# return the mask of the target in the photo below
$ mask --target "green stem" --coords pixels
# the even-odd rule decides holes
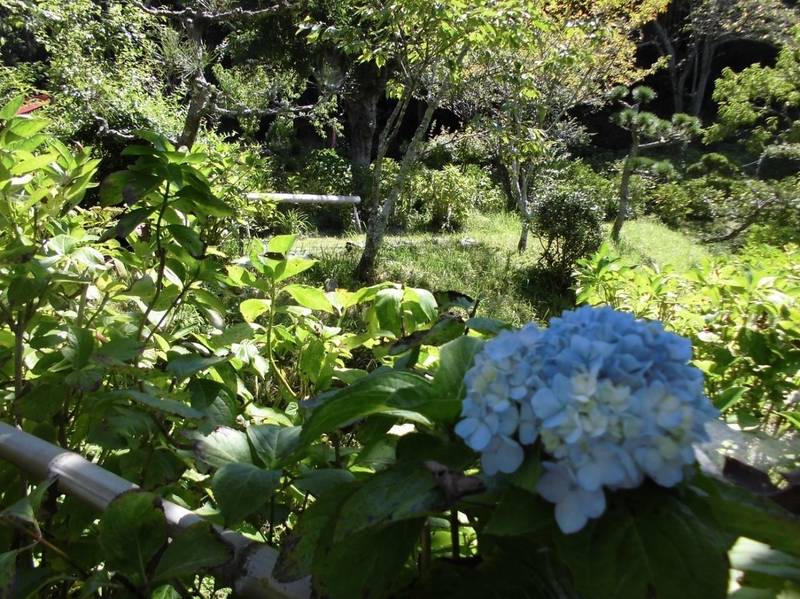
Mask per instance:
[[[170,183],[167,182],[158,215],[156,226],[156,253],[159,257],[159,263],[156,284],[156,290],[153,298],[146,310],[143,316],[138,329],[136,337],[137,339],[141,338],[142,333],[147,322],[147,320],[155,305],[160,297],[163,287],[163,282],[166,265],[166,254],[161,244],[162,226],[163,217],[167,207],[170,187]]]

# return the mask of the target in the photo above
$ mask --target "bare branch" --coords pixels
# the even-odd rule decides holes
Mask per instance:
[[[107,120],[99,115],[91,114],[98,126],[98,135],[103,136],[111,137],[119,141],[130,142],[136,139],[135,135],[117,130],[111,128]]]
[[[186,20],[202,21],[207,23],[245,21],[254,19],[277,13],[289,5],[285,2],[280,2],[267,8],[248,10],[238,7],[230,10],[217,12],[197,9],[189,7],[177,10],[148,6],[140,2],[134,2],[137,7],[151,15]]]

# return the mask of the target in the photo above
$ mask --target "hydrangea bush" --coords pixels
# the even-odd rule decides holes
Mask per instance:
[[[517,331],[504,331],[486,344],[465,376],[466,395],[456,432],[474,450],[481,453],[483,471],[488,475],[514,472],[522,465],[526,447],[540,442],[546,456],[536,491],[545,499],[555,504],[556,521],[564,533],[581,530],[590,518],[599,517],[605,510],[605,489],[635,488],[647,477],[667,488],[682,481],[686,467],[694,462],[693,444],[708,440],[704,425],[718,414],[704,394],[702,372],[689,364],[692,352],[689,340],[665,331],[658,322],[636,320],[632,315],[607,308],[583,307],[553,319],[545,330],[531,323]]]

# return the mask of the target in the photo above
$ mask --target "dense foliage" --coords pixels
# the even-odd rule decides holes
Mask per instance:
[[[226,597],[253,567],[271,586],[256,597],[549,597],[584,599],[692,599],[789,597],[800,591],[800,449],[800,242],[797,9],[780,2],[681,0],[558,2],[534,0],[300,0],[288,3],[253,0],[0,0],[0,419],[136,484],[97,513],[51,480],[0,461],[0,597]],[[275,192],[359,197],[360,203],[277,205]],[[175,506],[198,516],[192,527],[170,525]],[[732,59],[721,47],[750,49],[764,60]],[[254,566],[249,557],[264,549],[271,563]]]

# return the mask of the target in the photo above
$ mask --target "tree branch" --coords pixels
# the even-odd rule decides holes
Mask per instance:
[[[139,2],[134,2],[137,7],[151,15],[185,20],[203,21],[207,23],[245,21],[267,16],[287,7],[289,3],[281,2],[267,8],[248,10],[238,7],[230,10],[218,12],[197,9],[188,7],[179,10],[151,7]]]

